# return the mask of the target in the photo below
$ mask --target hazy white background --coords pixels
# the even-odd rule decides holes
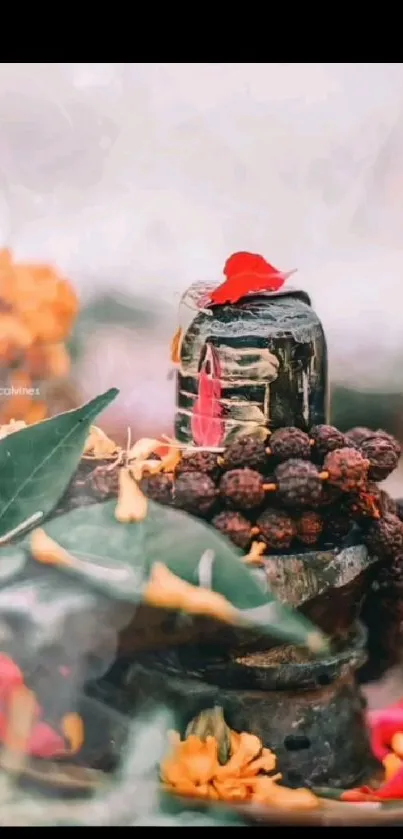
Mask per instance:
[[[0,237],[21,256],[52,259],[72,277],[82,294],[111,285],[167,301],[167,318],[146,358],[137,346],[127,353],[127,336],[118,335],[97,378],[102,386],[117,377],[143,376],[152,399],[158,395],[163,380],[163,400],[170,406],[171,392],[165,369],[155,372],[154,363],[165,356],[164,350],[180,292],[194,279],[219,277],[226,255],[237,249],[257,250],[281,268],[300,268],[300,281],[311,293],[328,332],[334,379],[370,387],[384,384],[401,391],[403,275],[403,64],[224,64],[0,64]],[[138,407],[138,396],[126,386],[127,410]],[[82,373],[87,381],[94,364],[95,344]]]

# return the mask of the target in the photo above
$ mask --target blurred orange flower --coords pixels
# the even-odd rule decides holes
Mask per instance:
[[[318,798],[308,789],[291,790],[278,784],[282,774],[270,775],[276,767],[276,756],[268,749],[263,747],[257,736],[244,732],[240,734],[230,731],[231,751],[229,760],[221,766],[218,759],[219,745],[215,736],[207,735],[204,739],[192,733],[182,742],[177,732],[171,732],[171,754],[161,763],[161,778],[166,790],[180,796],[244,803],[252,802],[289,809],[316,809],[320,803]]]
[[[14,371],[9,381],[3,383],[18,392],[2,393],[7,397],[0,409],[0,422],[8,422],[11,418],[23,419],[28,423],[38,422],[48,414],[48,407],[45,400],[34,399],[33,381],[43,381],[66,378],[70,369],[70,358],[64,343],[71,330],[78,311],[78,299],[69,281],[62,277],[54,267],[42,264],[18,263],[14,261],[12,251],[3,248],[0,252],[0,366],[6,373],[11,367],[27,374],[24,383],[16,384]]]

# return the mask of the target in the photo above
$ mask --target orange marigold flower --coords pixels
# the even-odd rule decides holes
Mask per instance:
[[[253,802],[280,807],[286,809],[313,809],[319,807],[319,799],[308,789],[291,790],[277,785],[282,774],[268,775],[273,772],[276,762],[275,755],[268,749],[263,748],[259,738],[246,732],[238,733],[230,730],[231,755],[225,765],[220,765],[218,758],[218,741],[216,737],[209,735],[203,738],[191,733],[183,742],[175,731],[171,736],[171,754],[161,763],[161,777],[165,789],[181,796],[236,802]]]
[[[27,327],[32,337],[32,342],[53,343],[57,343],[64,340],[68,331],[64,322],[55,312],[44,309],[31,309],[20,313],[22,323]]]
[[[25,419],[26,415],[32,404],[32,400],[30,396],[26,395],[17,395],[6,400],[2,406],[0,415],[1,421],[4,425],[14,419],[19,420]]]
[[[0,298],[5,306],[9,306],[30,331],[33,340],[56,343],[63,340],[69,333],[78,310],[78,298],[70,283],[51,266],[42,264],[14,263],[11,251],[0,251]]]
[[[43,379],[50,378],[61,378],[68,375],[70,368],[70,357],[64,344],[60,343],[51,345],[43,344],[35,344],[25,353],[24,360],[24,368],[35,378]]]
[[[10,386],[17,390],[18,389],[23,389],[27,390],[32,388],[32,383],[31,378],[27,371],[19,369],[12,372],[10,376]]]
[[[0,312],[0,362],[9,361],[15,356],[27,350],[32,345],[32,334],[28,327],[18,317],[11,313],[5,312]]]
[[[24,418],[28,426],[40,422],[47,417],[48,409],[46,403],[39,401],[33,401],[25,413]]]
[[[214,737],[207,737],[205,742],[195,735],[190,735],[185,741],[181,742],[179,737],[173,740],[174,746],[173,755],[162,763],[161,772],[163,781],[174,787],[178,785],[182,786],[182,780],[186,779],[195,786],[199,786],[208,783],[215,775],[218,764],[218,751],[217,742]]]

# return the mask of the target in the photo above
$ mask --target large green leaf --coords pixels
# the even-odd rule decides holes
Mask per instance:
[[[44,517],[53,509],[63,494],[79,463],[90,426],[97,415],[116,397],[118,390],[113,388],[79,408],[59,415],[11,434],[0,441],[0,538],[13,531],[37,513],[42,513]]]
[[[206,587],[224,596],[239,612],[239,624],[258,627],[269,635],[307,646],[326,647],[326,641],[305,618],[277,601],[273,596],[265,594],[259,583],[243,563],[239,553],[223,536],[203,522],[184,513],[150,502],[147,518],[142,523],[122,524],[115,519],[115,501],[75,510],[49,521],[45,526],[46,533],[74,557],[74,564],[65,568],[71,572],[79,574],[108,595],[128,602],[140,602],[154,562],[162,562],[175,574],[192,585]]]

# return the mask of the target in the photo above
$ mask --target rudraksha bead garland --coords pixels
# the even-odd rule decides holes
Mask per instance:
[[[341,544],[354,528],[371,551],[386,561],[403,551],[403,524],[397,515],[395,502],[375,481],[386,478],[397,466],[401,447],[392,436],[381,430],[353,429],[345,434],[333,426],[322,425],[312,428],[309,434],[292,427],[278,429],[262,441],[250,435],[238,438],[222,452],[180,448],[174,470],[149,473],[146,460],[139,479],[140,486],[146,495],[161,504],[174,506],[208,521],[247,554],[254,542],[260,543],[260,554],[285,553]],[[117,494],[117,471],[121,461],[114,468],[112,462],[89,461],[75,481],[80,483],[80,495],[87,498],[87,504]],[[150,461],[155,465],[158,455],[151,454]],[[73,484],[67,493],[74,496]]]

